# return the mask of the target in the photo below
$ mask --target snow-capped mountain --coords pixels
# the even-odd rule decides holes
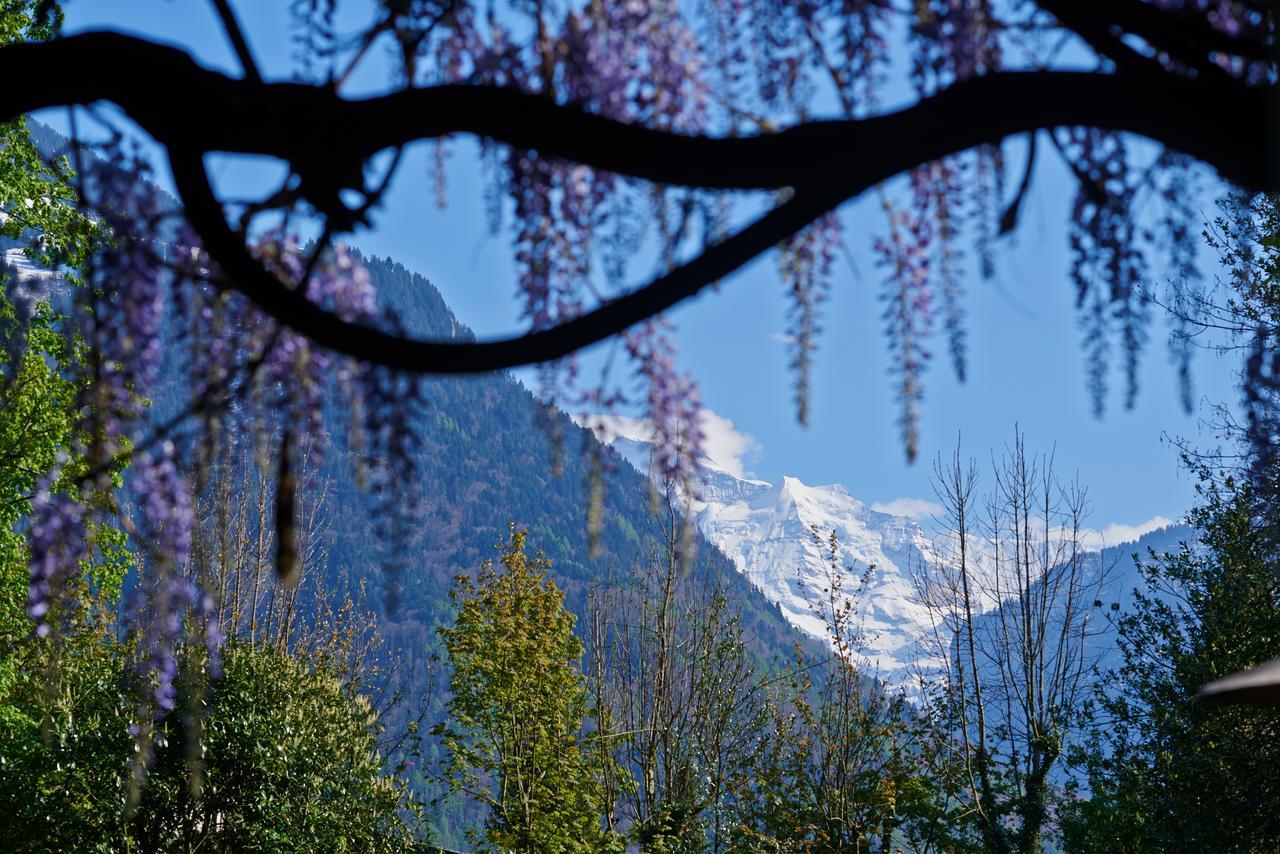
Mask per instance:
[[[889,683],[905,681],[915,658],[913,643],[928,623],[928,611],[915,601],[910,574],[932,555],[930,539],[913,518],[878,512],[852,496],[842,485],[809,486],[789,476],[777,484],[737,477],[705,459],[701,497],[690,506],[702,530],[769,599],[777,604],[790,622],[814,637],[825,638],[825,625],[814,607],[831,578],[825,539],[834,530],[839,544],[838,562],[843,576],[839,590],[846,598],[858,592],[864,572],[868,573],[858,610],[864,637],[863,653],[878,669],[880,677]],[[611,444],[642,473],[648,469],[649,444],[633,438],[617,438]],[[824,541],[814,540],[815,527]]]
[[[924,569],[943,562],[936,539],[913,518],[877,511],[851,495],[843,485],[809,486],[794,477],[784,477],[778,485],[742,476],[704,456],[700,496],[688,506],[703,532],[769,600],[775,603],[791,623],[814,637],[826,640],[826,628],[819,611],[831,574],[825,539],[834,531],[838,542],[837,562],[842,574],[838,593],[843,597],[860,596],[855,608],[864,638],[859,652],[877,669],[879,678],[889,684],[904,685],[920,663],[927,672],[931,663],[923,659],[917,642],[931,630],[930,612],[919,600],[912,580]],[[1151,548],[1164,552],[1194,534],[1185,526],[1171,525],[1146,532],[1134,528],[1128,544],[1112,545],[1104,532],[1094,532],[1104,550],[1092,553],[1108,580],[1098,595],[1108,603],[1126,604],[1132,588],[1141,584],[1129,555]],[[650,469],[650,446],[644,426],[615,419],[604,438],[642,474]],[[990,542],[970,540],[970,555],[980,576],[991,570]],[[993,599],[979,604],[983,611],[995,611],[1001,604]]]

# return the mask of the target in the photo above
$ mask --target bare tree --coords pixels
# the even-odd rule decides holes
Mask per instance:
[[[1082,719],[1096,652],[1093,639],[1104,626],[1092,609],[1107,575],[1098,555],[1089,555],[1083,544],[1087,497],[1078,483],[1063,483],[1054,472],[1052,455],[1029,455],[1020,432],[1001,460],[993,460],[993,490],[979,498],[976,463],[961,460],[959,446],[951,459],[935,462],[934,486],[944,509],[941,519],[946,529],[936,562],[917,568],[914,578],[919,597],[932,615],[931,630],[923,640],[922,680],[926,715],[938,743],[952,742],[963,782],[959,792],[971,806],[985,850],[1037,852],[1052,818],[1051,775],[1072,732]]]
[[[610,821],[649,850],[724,851],[728,845],[737,792],[750,775],[754,751],[763,730],[763,687],[738,618],[720,590],[693,576],[683,541],[692,522],[683,516],[673,489],[668,489],[648,560],[636,570],[631,583],[596,587],[590,598],[588,631],[592,684],[598,710],[597,742],[631,778],[605,780],[618,813]]]
[[[231,438],[217,465],[212,469],[207,489],[198,501],[197,517],[202,521],[193,540],[192,570],[215,596],[220,624],[229,632],[253,645],[292,651],[296,645],[311,646],[319,642],[313,632],[298,633],[300,599],[308,599],[313,606],[326,598],[320,591],[328,555],[327,483],[310,463],[307,447],[300,448],[298,468],[305,473],[296,489],[292,530],[299,566],[297,582],[288,586],[274,583],[277,572],[278,527],[275,521],[276,486],[272,458],[279,452],[271,438],[260,438],[259,447],[245,437]]]
[[[364,582],[346,589],[340,569],[329,565],[328,481],[318,471],[306,444],[297,450],[298,482],[293,504],[292,530],[284,534],[295,542],[298,567],[296,582],[290,585],[277,584],[277,551],[280,532],[276,516],[275,441],[272,435],[236,430],[227,432],[217,462],[209,468],[206,486],[197,504],[199,524],[193,533],[190,573],[214,598],[218,623],[229,637],[256,648],[288,653],[351,681],[367,694],[380,717],[394,713],[403,724],[382,747],[391,756],[414,739],[425,714],[425,698],[405,695],[406,687],[418,683],[417,658],[395,655],[376,628],[378,622],[368,604]]]
[[[865,642],[860,613],[862,596],[874,567],[865,567],[851,585],[848,576],[858,568],[843,565],[834,531],[825,537],[815,528],[812,533],[824,556],[825,575],[819,589],[810,591],[812,611],[825,628],[828,655],[814,658],[797,649],[796,662],[784,681],[770,695],[770,732],[757,763],[758,776],[750,825],[742,829],[751,849],[824,852],[891,852],[907,838],[916,850],[928,851],[937,832],[929,816],[945,816],[945,804],[936,782],[920,774],[919,749],[904,695],[880,684],[870,663],[860,654]]]

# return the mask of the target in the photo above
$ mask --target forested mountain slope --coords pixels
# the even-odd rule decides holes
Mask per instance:
[[[424,645],[440,621],[449,618],[446,593],[455,575],[473,571],[495,554],[493,548],[511,523],[529,530],[530,547],[541,550],[553,561],[553,576],[566,592],[569,607],[582,616],[591,584],[627,578],[650,554],[659,539],[648,481],[609,449],[605,448],[604,499],[598,554],[589,556],[588,525],[590,461],[584,450],[596,439],[559,410],[548,413],[530,392],[509,375],[422,380],[426,409],[415,421],[420,444],[413,481],[402,484],[406,501],[416,493],[419,504],[403,544],[377,541],[369,502],[358,490],[349,461],[334,453],[327,466],[333,515],[331,566],[360,578],[377,578],[386,562],[383,548],[401,548],[403,594],[394,613],[382,612],[388,628],[405,641],[416,635]],[[699,536],[690,572],[710,585],[720,585],[742,617],[758,654],[788,656],[795,643],[807,641],[715,547]],[[365,258],[381,299],[394,306],[405,326],[416,335],[437,338],[471,338],[471,331],[457,320],[431,282],[389,259]]]

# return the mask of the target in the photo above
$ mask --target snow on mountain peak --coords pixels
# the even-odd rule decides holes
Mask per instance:
[[[743,476],[741,465],[726,466],[704,457],[700,494],[687,506],[703,532],[800,630],[825,641],[826,628],[815,608],[828,581],[827,538],[835,532],[843,596],[862,595],[855,611],[861,621],[864,642],[858,651],[877,668],[879,678],[890,684],[905,685],[919,663],[927,671],[938,663],[920,658],[917,644],[934,625],[927,607],[919,603],[912,579],[920,569],[943,562],[942,552],[950,550],[945,537],[934,539],[915,518],[942,510],[933,502],[904,498],[871,506],[853,497],[843,484],[809,486],[797,478],[785,475],[777,485]],[[650,471],[650,446],[642,430],[628,429],[627,434],[602,437],[642,473]],[[1085,542],[1094,548],[1129,540],[1169,521],[1160,517],[1138,526],[1112,526],[1102,531],[1085,531]],[[991,571],[989,543],[979,537],[969,548],[974,571],[981,576]],[[982,610],[995,609],[1001,603],[983,600]]]
[[[689,506],[701,530],[798,628],[817,638],[826,639],[825,625],[815,610],[815,594],[829,584],[825,541],[832,531],[837,535],[843,595],[854,596],[865,572],[869,575],[859,609],[865,641],[860,651],[877,667],[880,677],[892,683],[905,681],[915,660],[914,643],[928,623],[928,611],[916,602],[909,573],[932,555],[929,538],[913,518],[874,511],[839,484],[811,486],[789,475],[776,484],[738,476],[705,459],[700,497]],[[649,446],[641,432],[629,431],[630,435],[613,437],[612,446],[642,473],[649,470]]]

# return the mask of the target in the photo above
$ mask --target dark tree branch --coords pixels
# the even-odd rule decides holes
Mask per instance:
[[[1016,227],[1021,207],[1029,191],[1036,161],[1038,132],[1029,133],[1027,156],[1023,174],[1014,197],[1001,216],[999,223],[999,232],[1001,236],[1011,233]]]
[[[1161,9],[1150,3],[1133,0],[1109,0],[1105,5],[1099,0],[1092,0],[1092,5],[1112,15],[1117,25],[1126,31],[1138,36],[1176,60],[1199,66],[1208,62],[1211,52],[1248,59],[1270,61],[1276,59],[1275,46],[1265,41],[1232,36],[1212,26],[1204,15],[1182,13]]]
[[[45,43],[0,48],[0,75],[27,83],[0,91],[0,121],[48,106],[112,101],[167,148],[187,216],[226,278],[226,285],[245,294],[267,313],[321,345],[363,360],[421,373],[471,373],[560,358],[665,310],[731,273],[843,202],[914,166],[1021,133],[1067,126],[1086,126],[1140,134],[1212,165],[1227,179],[1254,189],[1280,188],[1272,156],[1274,90],[1188,78],[1153,67],[1102,74],[1060,71],[1005,72],[967,80],[897,112],[860,120],[810,122],[775,134],[736,138],[685,136],[622,123],[515,90],[462,85],[409,89],[362,101],[342,99],[331,87],[236,80],[203,68],[179,50],[114,33],[91,33]],[[269,155],[288,160],[307,185],[333,190],[336,176],[360,174],[365,160],[385,148],[464,132],[641,180],[719,190],[794,188],[794,197],[741,231],[638,290],[555,327],[506,339],[483,342],[420,342],[340,320],[266,273],[227,224],[202,163],[204,154],[215,151]],[[308,198],[322,208],[327,198]]]
[[[1110,28],[1139,37],[1158,50],[1164,51],[1172,58],[1190,65],[1206,62],[1211,52],[1257,60],[1272,60],[1276,58],[1275,45],[1259,40],[1232,36],[1214,27],[1203,15],[1162,9],[1144,0],[1037,0],[1037,5],[1054,15],[1065,26],[1074,30],[1077,24],[1095,28]]]
[[[246,80],[255,83],[260,83],[262,78],[243,32],[240,27],[228,0],[212,0],[214,6],[229,40],[243,68]]]
[[[1092,175],[1082,166],[1074,160],[1063,144],[1054,133],[1049,132],[1050,141],[1064,163],[1079,183],[1082,190],[1097,207],[1101,208],[1106,207],[1111,198],[1105,183],[1105,179]]]
[[[378,151],[413,141],[466,133],[644,180],[710,189],[764,189],[820,183],[861,172],[896,173],[933,158],[1035,128],[1082,125],[1139,133],[1210,163],[1229,179],[1249,186],[1265,181],[1267,91],[1237,85],[1217,87],[1158,71],[1108,75],[1079,72],[1004,72],[964,81],[907,109],[862,120],[813,121],[773,134],[734,138],[686,136],[623,123],[511,89],[463,85],[408,89],[369,99],[347,100],[328,87],[289,83],[252,84],[202,68],[182,51],[118,33],[89,33],[45,43],[0,48],[0,73],[27,82],[0,93],[0,119],[51,106],[112,101],[165,145],[280,157],[298,166],[347,171]],[[1218,132],[1205,134],[1206,120],[1221,121]]]
[[[1100,56],[1110,59],[1121,69],[1140,69],[1150,64],[1149,60],[1128,44],[1115,32],[1112,18],[1089,7],[1097,5],[1090,0],[1037,0],[1037,5],[1054,16],[1062,26],[1075,34]]]
[[[251,256],[237,235],[227,225],[211,186],[199,152],[171,150],[173,173],[189,220],[201,236],[206,250],[219,264],[227,285],[249,296],[263,311],[324,347],[367,361],[414,372],[455,374],[485,372],[556,359],[597,342],[665,310],[750,261],[839,203],[828,193],[798,194],[733,236],[632,293],[605,304],[587,314],[545,330],[488,342],[418,341],[343,320],[305,298],[301,291],[286,287]]]

